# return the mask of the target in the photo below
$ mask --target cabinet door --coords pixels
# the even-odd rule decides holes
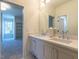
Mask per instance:
[[[67,50],[63,49],[58,49],[58,59],[74,59],[73,53]]]
[[[34,55],[36,55],[36,52],[35,54],[36,50],[36,40],[33,40],[32,38],[31,43],[31,53]]]
[[[49,44],[48,43],[44,43],[44,59],[57,59],[57,52],[55,48]]]
[[[78,53],[74,53],[74,59],[78,59]]]
[[[43,59],[43,42],[39,40],[35,41],[37,42],[36,49],[36,55],[38,59]]]

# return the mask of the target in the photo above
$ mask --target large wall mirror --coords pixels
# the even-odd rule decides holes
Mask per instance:
[[[78,30],[78,22],[77,24],[78,20],[77,17],[78,19],[77,15],[78,11],[77,10],[77,0],[60,0],[62,1],[58,0],[40,0],[40,16],[39,14],[40,18],[40,33],[45,33],[50,27],[55,28],[61,32],[64,31],[64,32],[68,32],[72,35],[77,35],[78,31],[77,28]]]

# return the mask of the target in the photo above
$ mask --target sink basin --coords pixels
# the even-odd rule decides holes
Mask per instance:
[[[72,42],[69,38],[69,40],[56,37],[51,39],[53,40],[64,43],[68,44]]]

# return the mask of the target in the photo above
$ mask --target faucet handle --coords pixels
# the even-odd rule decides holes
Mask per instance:
[[[70,39],[70,35],[68,30],[66,33],[67,39],[68,41]]]
[[[64,31],[61,32],[64,34]]]

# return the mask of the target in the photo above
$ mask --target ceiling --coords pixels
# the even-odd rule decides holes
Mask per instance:
[[[23,8],[22,7],[11,4],[8,4],[12,7],[11,8],[5,11],[2,12],[5,14],[10,14],[14,16],[18,16],[22,15],[22,10]],[[64,2],[71,1],[69,0],[50,0],[50,2],[46,4],[47,6],[52,7],[52,8],[64,3]]]
[[[50,0],[50,2],[46,4],[49,6],[55,7],[64,3],[68,1],[72,1],[70,0]]]
[[[21,16],[22,14],[23,7],[12,4],[6,3],[9,5],[10,5],[11,8],[7,9],[6,11],[2,11],[3,14],[7,14],[15,16]]]

